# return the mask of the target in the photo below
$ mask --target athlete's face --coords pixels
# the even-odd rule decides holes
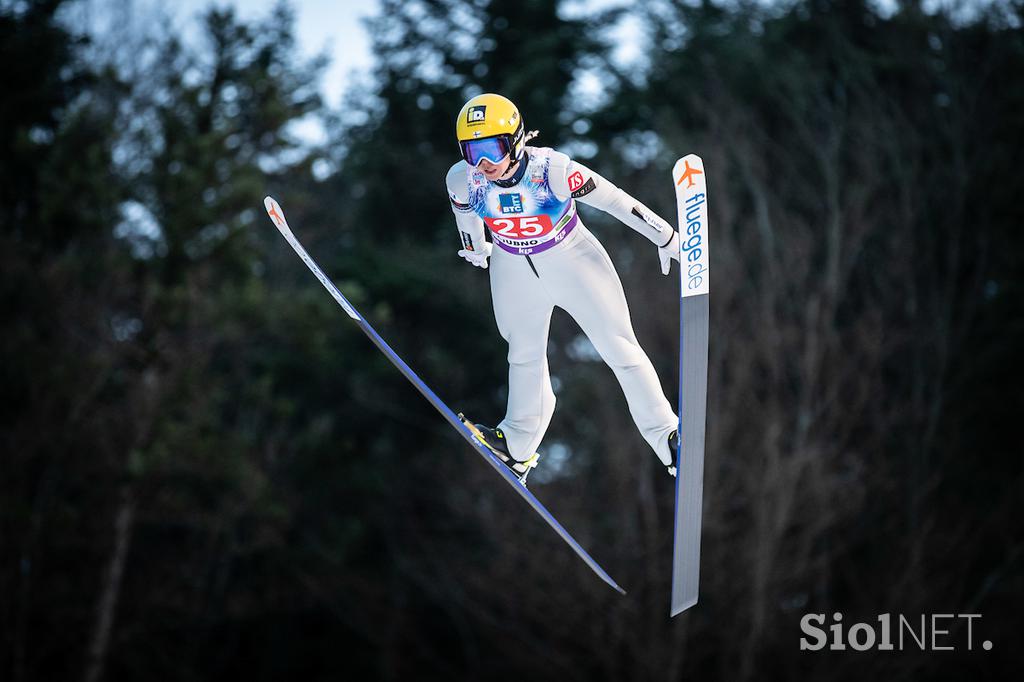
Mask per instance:
[[[486,159],[482,159],[478,166],[480,170],[488,181],[492,181],[501,178],[508,170],[511,163],[510,155],[506,155],[500,162],[496,164]]]

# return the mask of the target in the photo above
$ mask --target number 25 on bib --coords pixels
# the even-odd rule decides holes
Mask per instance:
[[[495,235],[509,239],[517,239],[542,237],[550,233],[554,227],[548,215],[542,214],[534,216],[515,216],[496,218],[485,217],[487,225]]]

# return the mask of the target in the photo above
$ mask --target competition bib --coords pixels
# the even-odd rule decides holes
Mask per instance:
[[[560,200],[553,194],[548,183],[548,172],[550,163],[549,148],[536,149],[530,148],[528,165],[521,181],[511,188],[503,188],[487,181],[477,169],[471,168],[468,177],[470,205],[490,229],[493,241],[501,250],[518,255],[528,255],[542,252],[560,243],[572,230],[578,222],[573,199]]]

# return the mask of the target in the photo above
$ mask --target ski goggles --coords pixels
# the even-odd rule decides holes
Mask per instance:
[[[460,142],[460,146],[464,159],[472,166],[478,166],[481,161],[485,159],[495,164],[500,163],[511,151],[511,141],[508,135],[469,140]]]

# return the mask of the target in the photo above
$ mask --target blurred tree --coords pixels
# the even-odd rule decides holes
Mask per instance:
[[[296,364],[280,334],[306,307],[292,303],[289,290],[271,291],[262,284],[260,252],[273,236],[260,209],[268,178],[286,174],[309,177],[311,158],[291,132],[292,123],[320,109],[316,83],[323,60],[303,64],[296,56],[292,11],[280,4],[265,19],[242,23],[231,10],[210,9],[203,18],[204,46],[187,49],[174,34],[163,38],[133,107],[143,119],[121,141],[126,153],[139,159],[129,164],[136,211],[146,219],[123,230],[141,260],[133,273],[136,295],[123,302],[140,329],[135,342],[145,358],[143,380],[155,389],[152,408],[159,417],[123,463],[132,477],[123,499],[143,499],[133,540],[144,549],[125,582],[129,606],[121,611],[128,622],[153,623],[122,644],[112,665],[128,673],[159,659],[185,672],[223,663],[222,655],[196,638],[197,628],[212,633],[229,612],[248,617],[254,596],[267,590],[260,566],[285,544],[290,522],[287,490],[271,486],[308,424],[285,437],[282,432],[297,405],[276,395],[277,385],[302,379],[288,374]],[[326,342],[313,330],[309,352]],[[235,564],[242,555],[252,560],[239,569]]]
[[[103,82],[74,56],[83,39],[62,28],[54,19],[63,2],[0,4],[0,53],[4,66],[0,78],[4,93],[0,106],[0,263],[3,306],[9,316],[2,339],[4,402],[0,446],[4,454],[0,488],[3,499],[0,562],[0,669],[4,678],[19,681],[33,676],[48,649],[69,646],[71,639],[49,633],[60,624],[80,630],[90,609],[74,596],[74,579],[66,569],[84,548],[74,531],[82,483],[68,469],[88,476],[94,463],[78,461],[76,454],[100,438],[92,409],[104,390],[116,345],[107,313],[108,269],[116,267],[116,252],[107,226],[116,221],[118,203],[124,196],[124,186],[108,176],[114,133],[116,83]]]
[[[224,10],[206,16],[207,49],[188,53],[174,36],[166,35],[143,80],[130,83],[81,59],[81,42],[58,23],[59,1],[5,5],[0,20],[8,88],[17,96],[3,99],[3,146],[18,163],[3,166],[4,297],[19,322],[4,339],[6,358],[4,384],[13,399],[4,416],[8,475],[4,476],[5,520],[15,552],[4,552],[5,665],[15,679],[68,677],[84,662],[84,679],[100,679],[116,631],[115,612],[132,624],[113,664],[121,671],[136,670],[168,653],[182,669],[195,665],[205,651],[181,647],[140,624],[180,621],[191,635],[195,618],[222,602],[232,558],[272,544],[282,508],[268,495],[266,477],[277,451],[258,426],[264,412],[289,413],[270,392],[272,381],[251,371],[281,355],[274,346],[248,355],[236,354],[243,322],[259,328],[271,325],[256,256],[247,226],[257,217],[268,174],[308,171],[308,160],[288,132],[289,124],[319,107],[314,86],[319,66],[295,61],[290,12],[282,6],[265,21],[246,26]],[[238,533],[259,518],[255,537],[242,541]]]

